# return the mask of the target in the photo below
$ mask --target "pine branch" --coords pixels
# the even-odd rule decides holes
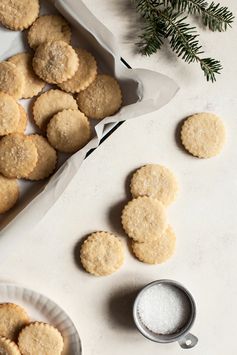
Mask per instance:
[[[191,26],[185,22],[188,16],[182,16],[179,14],[174,12],[172,7],[162,8],[163,2],[158,0],[135,0],[136,6],[138,11],[144,19],[146,25],[143,30],[143,34],[140,36],[141,40],[139,44],[140,49],[143,54],[150,55],[158,50],[163,43],[164,37],[169,39],[172,50],[185,61],[189,63],[198,62],[202,69],[207,80],[215,81],[215,75],[220,73],[221,65],[217,60],[210,58],[200,58],[200,56],[203,52],[202,47],[199,43],[196,28]]]
[[[228,27],[230,27],[233,22],[234,18],[233,12],[229,11],[227,7],[222,7],[218,2],[216,5],[213,1],[210,5],[204,0],[165,0],[164,2],[167,7],[169,5],[179,12],[183,12],[186,11],[190,14],[197,15],[201,15],[203,24],[213,31],[226,31]]]

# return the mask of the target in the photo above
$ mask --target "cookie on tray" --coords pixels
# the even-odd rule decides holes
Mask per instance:
[[[189,117],[184,123],[181,130],[181,137],[182,143],[187,151],[193,155],[199,158],[210,158],[218,155],[221,151],[224,145],[226,136],[224,124],[219,117],[211,113],[199,113]]]
[[[18,104],[18,105],[20,112],[20,119],[16,129],[15,128],[14,133],[19,133],[23,134],[25,132],[27,125],[28,117],[26,112],[24,108],[21,104]]]
[[[38,16],[40,7],[39,4],[39,0],[0,0],[0,21],[2,25],[12,30],[19,30],[21,31],[31,26]]]
[[[16,203],[18,201],[19,195],[19,188],[18,183],[16,179],[11,179],[7,178],[0,174],[0,214],[2,214],[6,212],[12,208]]]
[[[47,130],[47,137],[51,145],[56,149],[62,152],[67,153],[73,153],[79,150],[89,142],[91,135],[90,123],[87,117],[83,113],[78,110],[73,110],[64,110],[58,113],[52,117],[48,125]]]
[[[29,318],[26,312],[23,308],[18,305],[11,303],[2,303],[4,304],[0,304],[0,336],[2,336],[14,341],[18,336],[19,333],[22,329],[24,327],[28,324],[29,324]]]
[[[24,82],[23,89],[22,98],[26,99],[35,96],[40,92],[42,91],[46,84],[45,82],[38,77],[36,75],[33,70],[32,66],[32,62],[33,56],[29,53],[24,52],[15,55],[8,59],[8,62],[15,64],[18,69],[23,73],[24,77]]]
[[[137,258],[141,261],[145,263],[152,264],[159,264],[164,262],[168,260],[173,255],[175,251],[176,241],[176,237],[174,232],[172,228],[168,226],[164,233],[157,238],[148,240],[148,241],[142,243],[136,242],[132,242],[132,248],[133,252]]]
[[[16,130],[19,124],[20,120],[20,116],[21,116],[18,104],[17,103],[14,99],[14,98],[7,94],[2,92],[0,92],[0,136],[3,136],[13,132]]]
[[[0,141],[0,172],[5,176],[9,178],[25,178],[32,172],[36,165],[38,159],[38,155],[36,147],[32,140],[27,136],[18,133],[14,133],[3,137]]]
[[[81,260],[82,264],[86,271],[94,275],[98,276],[102,276],[109,275],[113,273],[119,269],[122,265],[124,261],[124,248],[122,243],[119,238],[108,232],[95,232],[90,235],[84,242],[81,248],[80,255]]]
[[[0,63],[0,91],[1,91],[8,94],[16,99],[21,99],[23,94],[24,80],[24,76],[22,72],[17,68],[15,64],[5,61],[1,62]]]
[[[95,59],[92,55],[92,54],[85,50],[86,49],[76,48],[75,50],[79,58],[79,66],[77,71],[73,77],[59,85],[59,87],[63,90],[67,92],[74,93],[78,93],[83,90],[84,90],[95,80],[97,73],[97,64]]]
[[[50,41],[42,44],[37,48],[32,62],[34,71],[40,78],[48,83],[53,84],[59,84],[73,77],[76,72],[78,68],[79,64],[78,56],[74,50],[70,45],[63,41]]]
[[[69,25],[65,19],[61,16],[57,15],[43,15],[38,18],[31,27],[28,32],[28,43],[31,48],[36,49],[40,45],[46,42],[58,40],[61,40],[69,44],[71,40],[71,29]]]
[[[60,90],[54,90],[52,89],[40,95],[35,102],[33,108],[33,118],[36,124],[41,130],[45,131],[47,127],[48,123],[53,116],[61,111],[69,109],[74,109],[72,110],[78,109],[77,103],[73,96]]]
[[[0,354],[7,355],[21,355],[18,347],[14,342],[9,339],[8,339],[4,337],[0,336]]]
[[[24,328],[22,330],[19,335],[18,342],[19,349],[22,355],[59,355],[63,352],[64,344],[63,337],[57,329],[51,325],[44,323],[36,322],[30,324]]]
[[[155,198],[162,202],[166,206],[173,202],[176,198],[178,187],[177,181],[173,173],[167,168],[163,166],[156,164],[150,164],[144,166],[140,168],[134,173],[132,177],[130,186],[132,194],[134,198],[141,196],[150,196]]]
[[[140,242],[144,242],[153,239],[158,238],[165,230],[167,226],[167,221],[165,208],[163,204],[159,201],[155,199],[150,197],[145,196],[143,197],[139,197],[129,202],[124,208],[122,212],[122,224],[125,231],[128,236],[134,240]]]
[[[120,87],[118,81],[114,78],[108,75],[98,75],[97,77],[88,88],[82,91],[78,94],[77,99],[78,105],[81,111],[85,113],[86,116],[95,119],[102,119],[108,116],[115,114],[120,108],[122,104],[122,96]]]
[[[50,176],[54,171],[56,167],[57,159],[57,155],[55,150],[43,136],[36,134],[35,134],[28,137],[32,140],[36,147],[38,155],[38,158],[37,163],[35,167],[31,173],[27,176],[27,179],[32,180],[39,180],[44,179]]]

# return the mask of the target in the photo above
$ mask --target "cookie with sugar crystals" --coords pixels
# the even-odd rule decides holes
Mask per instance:
[[[78,93],[83,90],[84,90],[95,80],[97,73],[97,64],[95,59],[92,55],[92,54],[85,50],[86,49],[76,48],[75,50],[79,58],[79,66],[77,71],[73,77],[59,85],[59,87],[63,90],[67,92],[74,93]]]
[[[42,44],[37,48],[32,62],[35,73],[42,79],[48,83],[53,84],[59,84],[73,77],[76,72],[78,68],[79,64],[78,56],[74,50],[70,45],[63,41],[50,41]]]
[[[134,240],[140,242],[144,242],[153,239],[158,238],[165,230],[167,226],[167,221],[165,208],[163,204],[159,201],[151,197],[143,196],[132,200],[125,206],[122,212],[122,224],[125,231],[128,236]]]
[[[108,75],[98,75],[96,79],[92,83],[89,87],[82,91],[78,94],[77,99],[78,105],[81,111],[88,117],[96,119],[102,119],[108,116],[115,114],[120,108],[122,104],[122,95],[120,87],[118,81],[114,78]]]
[[[0,214],[2,214],[6,212],[12,208],[16,203],[18,201],[19,195],[19,187],[16,179],[11,179],[7,178],[0,174]]]
[[[22,98],[26,99],[35,96],[40,92],[42,91],[46,84],[45,82],[38,77],[36,75],[33,70],[32,66],[32,62],[33,56],[29,53],[24,52],[15,55],[8,59],[8,62],[15,64],[18,69],[23,73],[24,77],[24,82],[23,89]]]
[[[2,92],[0,92],[0,136],[3,136],[10,133],[14,132],[17,128],[20,121],[20,112],[19,107],[14,98],[7,94]]]
[[[31,173],[27,176],[27,179],[32,180],[38,180],[46,178],[50,176],[54,171],[56,167],[57,159],[57,154],[55,150],[44,137],[37,134],[35,134],[28,137],[32,140],[36,147],[38,155],[38,158],[37,163],[35,167]]]
[[[16,129],[15,128],[14,133],[19,133],[23,134],[25,132],[27,124],[28,117],[26,112],[24,108],[21,104],[18,104],[18,105],[20,112],[20,119]]]
[[[23,308],[16,304],[10,303],[2,303],[4,304],[0,304],[0,336],[3,336],[11,340],[12,340],[16,339],[21,329],[29,323],[29,318],[26,312]]]
[[[35,102],[33,108],[33,118],[36,124],[41,130],[45,131],[48,123],[53,116],[59,112],[68,109],[78,109],[77,103],[73,96],[60,90],[49,90],[38,97]]]
[[[35,167],[37,162],[38,156],[37,150],[34,143],[29,137],[22,134],[16,133],[3,137],[0,141],[0,172],[5,176],[9,178],[25,178],[32,172]]]
[[[36,49],[40,45],[46,42],[58,40],[61,40],[69,44],[71,40],[71,29],[68,23],[62,16],[56,15],[43,15],[38,18],[31,27],[28,32],[28,43],[31,48]]]
[[[63,338],[60,332],[56,328],[51,325],[45,323],[35,322],[23,328],[19,335],[18,342],[18,346],[20,351],[22,355],[34,355],[38,354],[49,355],[59,355],[63,352],[64,344]]]
[[[47,137],[51,145],[56,149],[62,152],[69,153],[73,153],[79,150],[89,142],[91,134],[90,124],[88,119],[83,113],[78,110],[70,110],[72,109],[62,111],[52,117],[48,125],[47,130]]]
[[[24,76],[22,72],[17,68],[15,64],[5,61],[1,62],[0,63],[0,91],[1,91],[8,94],[16,99],[18,99],[22,98],[24,83]]]
[[[151,239],[147,241],[142,243],[136,242],[132,242],[132,248],[133,252],[137,258],[141,261],[145,263],[152,264],[159,264],[164,262],[168,260],[174,254],[176,245],[176,237],[174,232],[172,228],[168,226],[164,233],[159,236],[159,237],[155,239]]]
[[[39,4],[39,0],[0,0],[0,21],[2,25],[12,30],[19,30],[21,31],[31,26],[34,21],[35,21],[39,14],[40,5]]]
[[[82,264],[86,271],[94,275],[99,276],[104,276],[109,275],[113,273],[119,269],[122,265],[124,261],[124,248],[122,243],[119,238],[108,232],[95,232],[90,235],[84,242],[81,247],[80,256]]]
[[[21,355],[19,349],[15,343],[9,339],[8,339],[4,337],[0,336],[0,354],[11,355]]]
[[[173,202],[176,198],[178,187],[177,181],[175,177],[171,171],[167,168],[163,166],[156,164],[150,164],[144,166],[140,168],[134,173],[132,177],[130,186],[132,195],[135,198],[139,196],[150,196],[155,198],[162,202],[166,206]]]
[[[198,113],[187,118],[184,123],[181,130],[181,139],[182,143],[187,151],[193,155],[199,158],[209,158],[218,155],[221,151],[224,145],[226,137],[225,128],[223,123],[219,117],[211,113]]]

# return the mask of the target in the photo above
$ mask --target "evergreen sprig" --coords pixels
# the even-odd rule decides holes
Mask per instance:
[[[224,31],[233,22],[234,16],[226,7],[222,7],[218,4],[211,3],[210,5],[204,0],[133,0],[137,10],[143,18],[145,23],[138,45],[142,54],[150,55],[154,53],[162,47],[165,38],[168,38],[172,49],[176,54],[188,63],[198,62],[208,82],[210,79],[212,82],[216,80],[216,74],[220,74],[222,68],[221,64],[218,60],[211,58],[203,58],[200,56],[204,53],[201,45],[198,40],[199,35],[195,27],[186,22],[188,14],[201,15],[204,25],[213,31]],[[187,14],[183,14],[186,10]]]

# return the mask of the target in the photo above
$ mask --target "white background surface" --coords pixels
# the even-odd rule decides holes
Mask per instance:
[[[231,30],[223,34],[202,31],[201,41],[208,54],[220,59],[225,67],[216,84],[206,83],[197,64],[188,65],[176,59],[168,49],[150,58],[146,58],[134,53],[134,38],[127,35],[133,31],[134,13],[127,1],[107,0],[85,0],[89,7],[119,38],[121,45],[121,54],[132,67],[145,67],[159,71],[172,77],[179,83],[181,90],[173,101],[159,112],[124,124],[84,162],[83,167],[61,198],[36,229],[23,236],[20,232],[10,240],[3,237],[0,243],[0,280],[19,283],[43,293],[61,305],[69,313],[79,330],[85,355],[143,355],[147,354],[176,355],[184,352],[177,344],[161,345],[150,342],[142,337],[133,326],[130,313],[133,294],[141,286],[158,278],[172,278],[185,284],[196,298],[198,313],[192,332],[199,337],[199,346],[187,352],[194,355],[237,355],[237,346],[235,342],[237,311],[236,261],[237,235],[236,215],[237,199],[237,124],[236,67],[237,43],[237,21]],[[95,230],[109,230],[117,233],[127,242],[120,225],[120,212],[129,195],[127,189],[128,177],[134,169],[149,162],[165,164],[177,174],[180,187],[179,198],[168,210],[170,223],[176,231],[178,242],[176,255],[168,262],[159,266],[148,266],[137,261],[127,249],[125,266],[117,273],[107,278],[95,278],[84,272],[75,261],[74,255],[78,253],[78,243],[89,233]],[[188,115],[199,111],[211,111],[220,115],[226,123],[228,139],[223,153],[218,157],[208,160],[198,160],[185,153],[177,143],[176,136],[178,123]],[[237,5],[235,1],[222,0],[236,14]]]

